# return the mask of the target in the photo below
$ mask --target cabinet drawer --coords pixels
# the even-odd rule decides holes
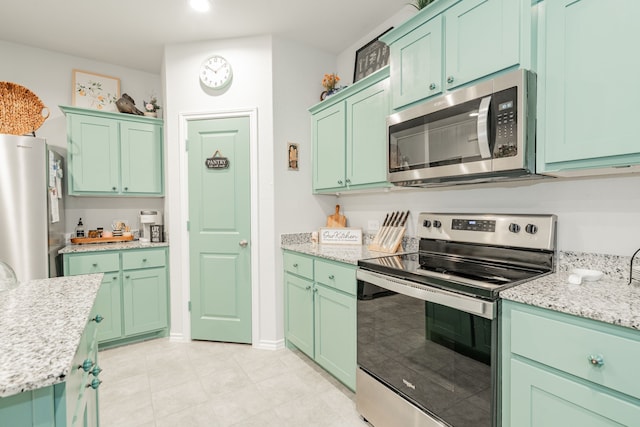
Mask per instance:
[[[514,309],[511,316],[511,352],[515,353],[592,382],[621,392],[640,399],[640,372],[637,368],[637,356],[640,352],[640,333],[636,334],[623,328],[610,327],[570,316],[557,316],[553,313],[548,317]],[[602,365],[592,363],[591,356],[601,358]]]
[[[93,254],[72,255],[67,258],[69,265],[69,275],[76,275],[116,271],[120,270],[118,253],[91,253]]]
[[[158,249],[154,250],[126,251],[122,252],[123,260],[123,270],[158,267],[164,267],[166,262],[165,251],[162,249]]]
[[[357,284],[356,277],[356,271],[355,267],[342,266],[337,264],[332,263],[319,260],[316,260],[315,265],[315,281],[350,294],[356,295],[356,288]]]
[[[284,267],[285,271],[313,280],[313,262],[312,258],[301,255],[285,252],[283,257],[284,261]]]

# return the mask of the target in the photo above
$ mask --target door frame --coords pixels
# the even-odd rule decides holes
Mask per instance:
[[[189,219],[188,164],[188,153],[186,149],[186,142],[188,138],[188,126],[190,121],[200,120],[245,117],[249,119],[249,128],[250,138],[249,157],[251,174],[250,178],[251,228],[250,254],[251,258],[252,336],[252,346],[260,346],[260,329],[259,325],[260,313],[259,295],[260,283],[258,250],[259,246],[258,241],[259,236],[258,229],[259,206],[258,187],[258,131],[257,108],[248,108],[218,111],[196,112],[187,112],[179,113],[179,135],[181,172],[180,173],[181,186],[180,195],[180,218],[182,241],[181,262],[182,266],[181,285],[181,307],[183,330],[183,338],[186,342],[191,339],[191,313],[188,309],[190,298],[190,247],[189,233],[186,224]]]

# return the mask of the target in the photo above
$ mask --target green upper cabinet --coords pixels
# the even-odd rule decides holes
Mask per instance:
[[[385,67],[310,109],[312,116],[313,161],[313,192],[339,192],[356,189],[387,186],[386,175],[386,117],[390,114],[389,99],[389,83],[388,78],[389,68]]]
[[[446,88],[450,89],[518,64],[520,59],[520,34],[521,2],[517,0],[466,0],[455,5],[444,13],[445,23],[445,70]]]
[[[538,78],[538,172],[563,176],[575,176],[599,173],[624,172],[627,166],[640,164],[640,148],[634,123],[640,115],[640,105],[633,95],[640,92],[640,80],[633,76],[640,67],[640,56],[636,54],[640,31],[637,19],[640,14],[640,2],[633,0],[622,0],[615,2],[615,8],[608,2],[593,0],[556,0],[542,3],[539,37],[540,52]],[[611,80],[625,80],[623,91],[611,88]]]
[[[523,68],[531,68],[531,34],[533,15],[530,0],[439,0],[421,11],[405,23],[380,38],[390,46],[392,108],[396,110],[421,100],[504,70],[519,66]]]
[[[314,177],[313,181],[315,189],[341,188],[346,186],[345,169],[345,162],[346,154],[345,150],[346,142],[346,138],[345,107],[344,102],[339,102],[313,116],[313,122],[312,127],[314,146]]]
[[[390,71],[392,78],[392,104],[395,109],[400,107],[442,92],[442,16],[437,16],[404,36],[392,45],[390,52]]]
[[[68,164],[69,177],[68,182],[68,191],[70,195],[81,196],[163,196],[163,130],[162,121],[158,119],[125,114],[84,109],[75,107],[61,106],[61,110],[66,114],[67,120]]]

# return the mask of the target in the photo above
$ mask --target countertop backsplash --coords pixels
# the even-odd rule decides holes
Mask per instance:
[[[297,233],[281,234],[281,245],[291,245],[311,243],[312,241],[312,232],[307,233]],[[418,246],[419,238],[411,236],[404,236],[402,240],[402,250],[399,252],[414,252],[418,250]],[[366,246],[370,244],[374,238],[376,234],[367,234],[363,233],[363,245]]]

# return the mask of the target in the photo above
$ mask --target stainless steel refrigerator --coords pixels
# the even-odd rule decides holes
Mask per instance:
[[[47,144],[44,138],[0,134],[0,260],[9,264],[14,270],[19,282],[62,275],[60,258],[57,253],[64,244],[64,215],[62,175],[63,165],[63,157]]]

